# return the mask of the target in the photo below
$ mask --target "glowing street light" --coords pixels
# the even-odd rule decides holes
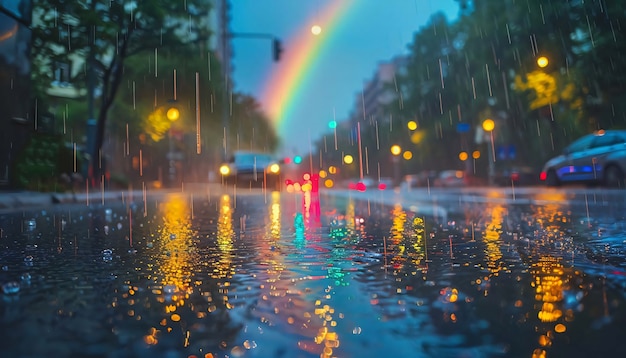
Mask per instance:
[[[174,183],[177,177],[177,174],[175,158],[176,157],[174,147],[174,143],[172,139],[172,126],[170,125],[168,138],[169,144],[168,156],[169,164],[169,172],[170,186]],[[166,111],[166,116],[172,123],[178,120],[180,116],[179,110],[175,107],[171,107]]]
[[[491,119],[488,118],[483,121],[482,126],[483,130],[484,130],[487,132],[491,132],[494,130],[495,126],[495,122]]]
[[[460,151],[458,158],[459,156],[459,160],[464,161],[466,161],[468,158],[468,153],[464,151],[462,151],[461,153]]]
[[[548,58],[544,56],[539,56],[541,57],[537,58],[537,64],[540,68],[544,68],[548,66],[549,62]]]
[[[321,27],[318,25],[313,25],[311,28],[311,33],[316,36],[320,34],[322,31]]]
[[[350,154],[344,156],[343,160],[345,164],[352,164],[354,159],[353,158]]]
[[[493,131],[495,128],[495,122],[491,119],[488,118],[483,121],[482,126],[483,130],[489,132],[491,141],[491,146],[489,147],[492,160],[489,161],[489,171],[488,175],[489,183],[493,185],[493,181],[495,173],[495,159],[496,161],[495,155],[494,138]]]
[[[407,124],[407,128],[411,131],[412,131],[416,130],[418,126],[416,122],[414,121],[409,121]]]
[[[172,107],[168,109],[166,113],[167,118],[171,121],[175,121],[179,119],[180,115],[180,113],[178,109],[174,107]]]
[[[394,174],[394,184],[399,183],[400,178],[399,157],[402,151],[401,147],[398,145],[393,145],[390,147],[390,151],[393,156],[392,159]]]

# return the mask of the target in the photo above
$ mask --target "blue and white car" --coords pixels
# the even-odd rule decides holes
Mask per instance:
[[[572,143],[564,149],[562,154],[549,160],[544,166],[540,175],[540,179],[545,182],[547,186],[557,186],[568,183],[600,184],[606,186],[623,188],[625,184],[626,162],[626,130],[601,130],[591,134],[585,135]]]

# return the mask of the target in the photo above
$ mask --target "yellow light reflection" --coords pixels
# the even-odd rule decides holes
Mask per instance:
[[[421,217],[415,217],[412,224],[413,230],[414,240],[412,244],[413,252],[409,254],[415,267],[424,270],[427,266],[423,266],[427,260],[427,256],[425,236],[425,220]]]
[[[502,226],[504,214],[506,213],[506,208],[499,204],[498,206],[492,207],[490,211],[490,221],[488,222],[484,233],[483,240],[485,244],[485,253],[487,261],[487,268],[493,275],[497,276],[499,271],[501,270],[501,263],[502,253],[500,249],[501,241],[500,236],[502,232]]]
[[[537,342],[538,346],[532,355],[545,357],[547,353],[544,348],[551,347],[555,333],[562,333],[567,330],[566,323],[573,319],[574,310],[564,308],[565,292],[573,289],[570,281],[576,273],[571,267],[565,267],[563,258],[568,256],[567,251],[563,250],[563,255],[558,255],[558,250],[553,249],[557,247],[566,248],[571,235],[564,231],[562,225],[568,222],[569,215],[563,206],[567,201],[564,193],[542,193],[535,196],[535,200],[544,201],[542,205],[536,207],[531,220],[538,225],[537,234],[533,243],[536,247],[530,247],[531,268],[530,272],[533,278],[531,284],[535,293],[534,298],[537,303],[535,307],[537,317],[541,323],[536,326],[535,330],[539,335]]]
[[[281,215],[280,196],[280,192],[272,192],[272,198],[270,210],[270,234],[272,238],[276,240],[280,239],[281,225]]]
[[[192,239],[195,234],[191,228],[191,220],[190,205],[181,195],[171,195],[166,197],[164,201],[159,207],[163,223],[158,229],[158,246],[162,251],[157,265],[158,271],[162,276],[160,281],[161,287],[152,291],[158,296],[158,302],[165,303],[164,314],[161,318],[160,325],[166,327],[168,332],[171,331],[171,327],[167,327],[169,323],[181,321],[181,316],[174,312],[180,307],[184,306],[193,291],[191,279],[193,275],[192,269],[199,259],[190,249],[193,245]],[[158,330],[153,327],[143,338],[144,343],[151,345],[158,345]],[[129,286],[129,295],[133,296],[136,289]],[[130,315],[135,315],[131,310]]]
[[[405,225],[407,221],[407,215],[400,204],[395,204],[391,212],[392,224],[390,231],[390,241],[391,241],[385,249],[386,252],[393,251],[393,257],[392,261],[395,269],[401,268],[406,259],[405,257],[406,243],[404,242],[405,234]]]
[[[231,277],[234,273],[234,269],[232,266],[233,252],[233,241],[235,233],[233,227],[232,217],[233,209],[230,196],[228,195],[224,195],[220,198],[219,215],[217,225],[217,242],[220,253],[220,259],[218,265],[214,269],[213,277],[218,278],[226,278]]]
[[[163,285],[167,285],[174,286],[177,292],[186,292],[190,287],[190,268],[195,258],[191,257],[189,248],[192,246],[192,241],[193,233],[191,228],[190,211],[189,203],[181,196],[177,195],[172,195],[167,197],[165,202],[161,205],[160,209],[163,213],[163,225],[159,231],[159,238],[165,251],[169,255],[164,255],[160,267],[164,276],[162,281]]]

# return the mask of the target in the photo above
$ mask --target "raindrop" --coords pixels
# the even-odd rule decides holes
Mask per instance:
[[[28,266],[32,266],[33,264],[33,256],[29,255],[24,258],[24,263]]]
[[[34,218],[26,220],[25,221],[25,225],[28,230],[34,230],[36,227],[36,222]]]
[[[3,293],[9,295],[16,294],[20,291],[20,287],[19,283],[12,281],[4,284],[2,286]]]
[[[21,280],[25,282],[30,282],[31,280],[31,275],[28,273],[23,273],[21,276]]]
[[[112,261],[112,255],[113,253],[111,249],[104,249],[102,252],[103,257],[103,261],[107,262]]]

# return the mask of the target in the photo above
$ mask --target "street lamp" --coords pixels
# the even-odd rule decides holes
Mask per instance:
[[[537,58],[537,64],[540,68],[544,68],[548,66],[549,62],[548,58],[544,56],[539,56],[541,57]]]
[[[399,155],[401,154],[402,150],[400,146],[398,145],[393,145],[390,147],[390,151],[392,155],[392,159],[394,172],[394,184],[398,184],[400,180],[399,175],[400,177],[399,166]]]
[[[169,146],[168,158],[169,162],[169,173],[170,185],[175,182],[176,176],[176,168],[174,148],[174,143],[172,139],[172,124],[171,124],[168,132]],[[180,118],[180,114],[179,110],[175,107],[171,107],[166,111],[166,116],[171,122],[175,122]]]
[[[489,160],[489,169],[488,176],[489,184],[493,184],[494,174],[495,176],[495,159],[496,161],[495,155],[494,140],[493,131],[495,127],[495,122],[491,119],[488,118],[483,121],[482,126],[483,130],[489,133],[491,142],[489,147],[491,160]]]

